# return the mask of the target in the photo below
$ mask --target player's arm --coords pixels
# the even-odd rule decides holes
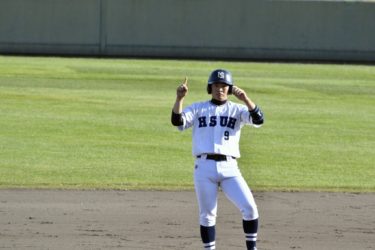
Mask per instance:
[[[232,92],[238,99],[244,102],[244,103],[247,107],[250,113],[250,115],[252,119],[253,124],[258,125],[262,125],[264,122],[264,117],[263,113],[260,109],[247,95],[245,91],[235,86],[233,86]]]
[[[172,112],[171,119],[171,123],[175,126],[179,126],[183,125],[182,112],[183,107],[183,103],[184,99],[187,94],[188,90],[187,82],[187,78],[186,76],[184,82],[180,85],[178,87],[176,91],[176,100],[173,107]]]

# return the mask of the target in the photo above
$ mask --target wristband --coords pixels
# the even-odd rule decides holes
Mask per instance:
[[[251,111],[249,111],[251,119],[252,119],[253,123],[254,124],[259,125],[263,124],[264,120],[264,116],[262,112],[258,106],[254,106],[256,107]]]

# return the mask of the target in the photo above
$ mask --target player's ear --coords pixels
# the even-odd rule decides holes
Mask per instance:
[[[229,87],[228,94],[232,94],[233,86],[231,84]]]
[[[207,86],[207,93],[210,94],[212,93],[212,86],[213,85],[209,84]]]

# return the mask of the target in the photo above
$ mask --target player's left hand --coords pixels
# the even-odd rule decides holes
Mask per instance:
[[[246,101],[248,98],[246,92],[242,89],[235,86],[232,87],[232,92],[234,96],[236,96],[239,100],[244,101]]]

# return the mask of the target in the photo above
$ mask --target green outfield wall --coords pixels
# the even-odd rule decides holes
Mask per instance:
[[[98,56],[125,56],[195,58],[267,59],[363,61],[375,62],[375,1],[363,1],[249,0],[36,0],[0,0],[0,53],[23,54],[89,55]]]

